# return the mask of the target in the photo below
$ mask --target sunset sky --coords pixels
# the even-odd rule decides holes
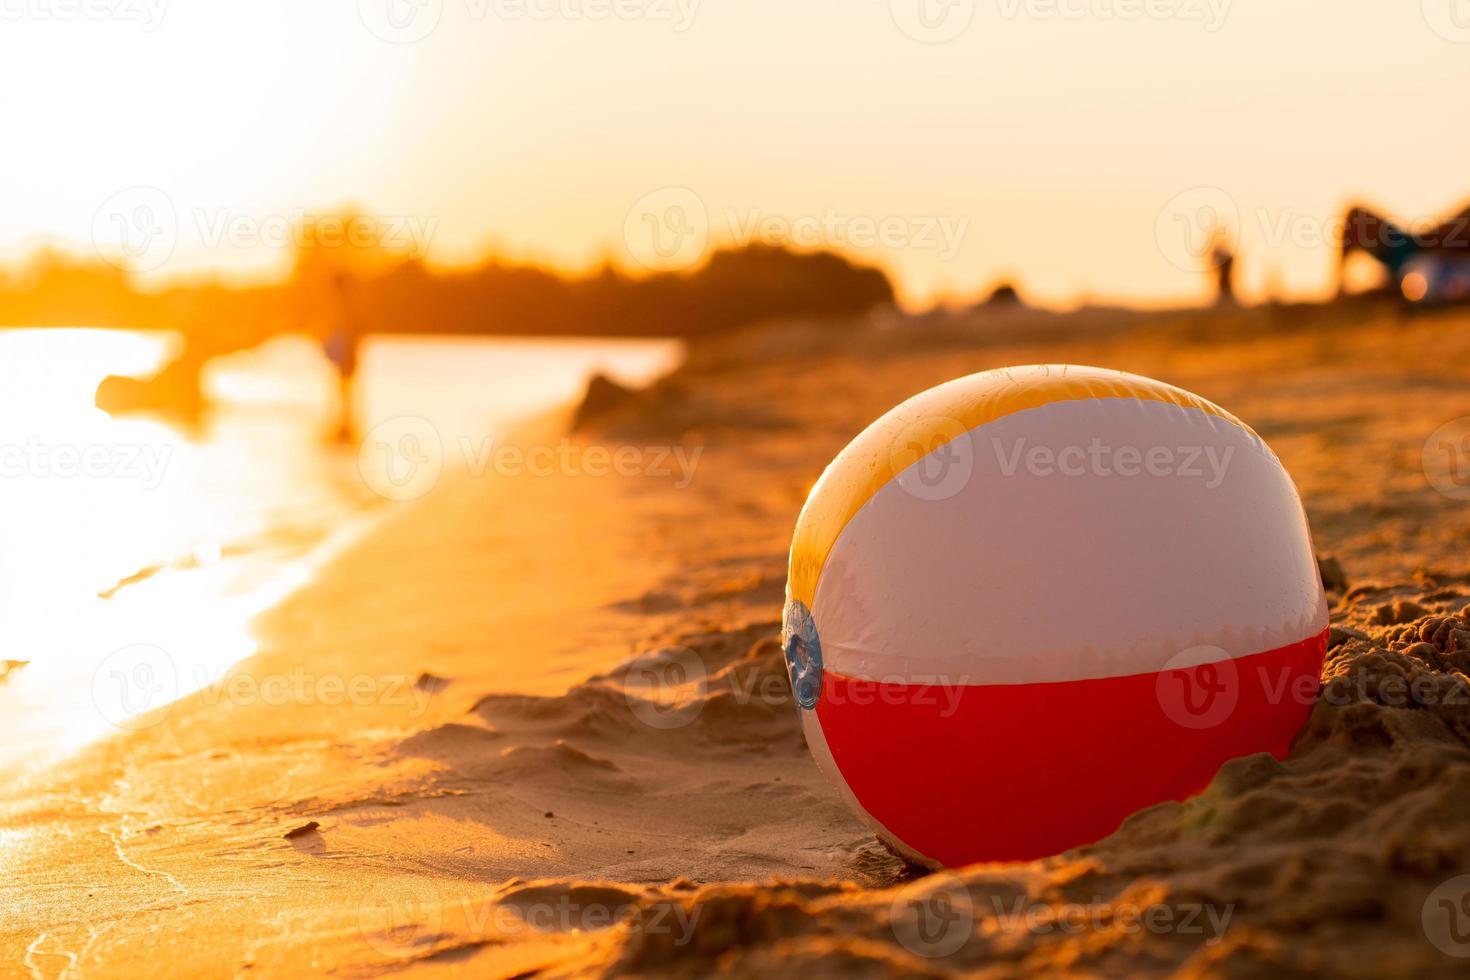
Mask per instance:
[[[1322,293],[1334,258],[1323,223],[1360,197],[1406,219],[1440,216],[1470,198],[1470,136],[1457,102],[1470,79],[1470,4],[1459,0],[1311,0],[947,0],[802,0],[265,0],[228,4],[210,0],[0,0],[0,88],[8,154],[0,175],[0,249],[8,260],[45,241],[112,247],[118,221],[152,217],[165,245],[135,262],[156,278],[222,268],[240,276],[280,273],[290,254],[279,233],[294,216],[350,202],[388,217],[392,230],[443,263],[469,262],[490,250],[577,270],[608,256],[629,268],[697,261],[701,245],[793,229],[799,242],[836,246],[891,268],[908,305],[973,295],[1001,276],[1015,276],[1028,296],[1062,305],[1086,298],[1155,303],[1202,298],[1206,284],[1181,246],[1179,216],[1222,207],[1240,216],[1245,294],[1257,297],[1272,279],[1297,296]],[[659,224],[690,236],[660,261],[640,238]]]

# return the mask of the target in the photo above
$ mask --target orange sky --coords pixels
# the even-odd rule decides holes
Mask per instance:
[[[1030,296],[1062,305],[1087,297],[1156,304],[1206,295],[1182,236],[1207,208],[1238,216],[1247,295],[1273,279],[1298,296],[1322,292],[1332,263],[1326,222],[1357,195],[1409,219],[1438,215],[1470,197],[1470,135],[1454,102],[1470,77],[1470,4],[1462,0],[977,0],[356,0],[223,2],[192,0],[0,0],[0,95],[9,152],[0,176],[0,247],[7,256],[42,241],[99,242],[114,255],[130,233],[135,265],[163,277],[219,268],[246,274],[284,269],[294,217],[349,200],[389,218],[384,230],[445,263],[473,259],[489,248],[576,269],[609,254],[631,268],[697,262],[704,246],[755,236],[847,248],[892,270],[909,305],[975,293],[1001,275],[1016,275]]]

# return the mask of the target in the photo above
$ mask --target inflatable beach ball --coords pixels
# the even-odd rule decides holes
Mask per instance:
[[[1142,807],[1199,793],[1228,759],[1263,751],[1283,758],[1312,708],[1327,641],[1328,613],[1304,512],[1282,463],[1247,425],[1199,396],[1147,378],[1089,367],[1032,366],[985,372],[949,382],[906,401],[869,426],[826,468],[800,514],[792,544],[782,641],[808,746],[848,804],[899,854],[928,866],[1038,858],[1101,839]]]

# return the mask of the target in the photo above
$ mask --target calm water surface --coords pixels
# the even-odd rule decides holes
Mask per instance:
[[[210,364],[204,384],[219,406],[195,433],[155,419],[110,417],[93,406],[95,386],[107,374],[148,374],[170,355],[178,340],[168,335],[82,329],[0,330],[0,670],[0,772],[36,766],[129,722],[128,690],[151,685],[167,698],[188,694],[255,649],[249,626],[255,616],[311,577],[313,570],[399,504],[373,491],[360,470],[356,446],[334,444],[336,381],[333,371],[308,339],[286,337]],[[482,442],[515,420],[575,400],[592,371],[603,371],[633,385],[647,382],[676,366],[683,349],[674,341],[375,337],[365,342],[359,376],[359,429],[406,416],[430,425],[446,446]],[[165,649],[178,666],[171,678],[137,677],[150,659],[128,653],[139,643]],[[28,662],[6,672],[4,661]]]

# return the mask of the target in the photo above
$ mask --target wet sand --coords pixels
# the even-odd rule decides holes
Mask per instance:
[[[152,973],[250,976],[383,972],[563,975],[606,972],[761,975],[1033,972],[1235,976],[1457,974],[1470,950],[1470,908],[1457,920],[1455,877],[1470,873],[1470,619],[1469,508],[1432,486],[1420,456],[1432,432],[1470,411],[1470,317],[1355,306],[1323,309],[1053,315],[1015,311],[901,324],[777,325],[696,349],[678,374],[601,415],[561,449],[562,416],[525,428],[521,445],[554,447],[573,463],[554,476],[453,474],[258,623],[262,652],[213,685],[27,783],[0,790],[0,974],[67,978]],[[887,854],[825,784],[802,743],[777,644],[788,540],[801,502],[825,463],[865,424],[908,395],[973,370],[1040,361],[1099,364],[1153,376],[1200,393],[1252,424],[1282,459],[1303,493],[1318,552],[1342,568],[1329,584],[1334,630],[1323,696],[1285,763],[1261,755],[1228,763],[1202,797],[1146,810],[1100,843],[1046,860],[923,876]],[[629,475],[588,473],[622,448]]]

